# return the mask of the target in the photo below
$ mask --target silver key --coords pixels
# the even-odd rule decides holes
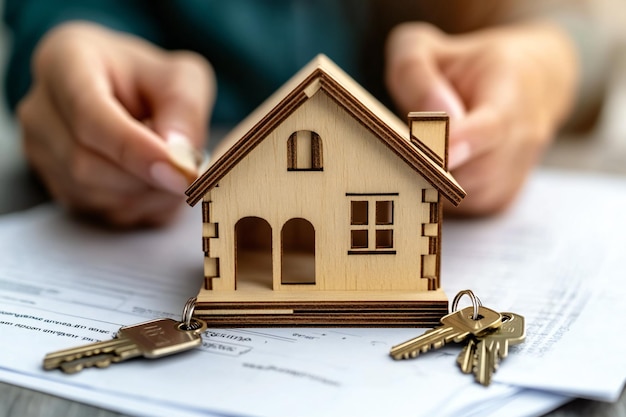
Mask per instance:
[[[477,341],[475,352],[474,373],[476,381],[485,386],[490,384],[494,373],[497,369],[501,360],[508,356],[508,351],[509,345],[521,344],[525,339],[525,325],[523,316],[508,312],[502,313],[502,325],[496,330],[479,337]]]
[[[478,309],[478,319],[473,320],[474,307],[468,307],[444,316],[441,320],[442,325],[433,329],[428,330],[422,335],[391,348],[390,354],[395,360],[412,358],[417,357],[420,353],[424,353],[431,349],[437,349],[452,341],[458,343],[464,340],[470,335],[478,336],[488,331],[493,330],[500,326],[502,323],[500,314],[490,309],[480,306]]]
[[[44,358],[43,367],[47,370],[59,368],[65,373],[75,373],[85,368],[94,366],[103,368],[115,363],[139,356],[150,358],[156,358],[192,349],[202,344],[201,335],[207,327],[205,322],[195,319],[191,320],[192,327],[187,330],[181,322],[171,319],[157,319],[136,325],[121,327],[115,339],[95,343],[50,353]]]

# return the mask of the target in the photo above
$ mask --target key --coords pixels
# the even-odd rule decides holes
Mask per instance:
[[[474,368],[475,361],[476,345],[476,340],[473,338],[469,338],[467,344],[463,348],[457,358],[457,363],[461,369],[462,372],[468,374],[472,372]]]
[[[441,320],[442,325],[433,329],[428,330],[422,335],[391,348],[390,355],[397,360],[417,357],[420,353],[424,353],[431,349],[438,349],[452,341],[457,343],[466,339],[469,335],[473,335],[477,336],[485,332],[499,327],[502,323],[500,314],[490,309],[480,306],[478,310],[479,315],[477,320],[472,319],[473,311],[473,307],[468,307],[444,316]]]
[[[485,386],[489,385],[491,381],[491,377],[493,373],[494,359],[493,355],[490,354],[487,348],[487,344],[482,340],[477,343],[475,351],[474,364],[473,368],[475,379],[477,382]]]
[[[514,345],[522,343],[525,338],[525,325],[523,316],[512,313],[506,312],[502,314],[502,325],[496,330],[478,337],[475,353],[474,372],[476,381],[485,386],[490,385],[494,373],[497,369],[501,360],[508,356],[509,345]]]
[[[189,329],[185,329],[185,325],[178,321],[171,319],[158,319],[135,325],[122,327],[114,339],[49,353],[44,359],[43,365],[44,369],[49,370],[58,368],[67,373],[74,373],[93,366],[103,368],[115,363],[140,356],[148,358],[156,358],[192,349],[202,343],[201,335],[207,327],[205,322],[195,319],[191,320],[191,325]]]

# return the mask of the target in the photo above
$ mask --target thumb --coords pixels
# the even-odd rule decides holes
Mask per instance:
[[[147,77],[143,76],[143,83],[141,87],[151,109],[150,127],[165,141],[169,154],[170,163],[187,178],[188,183],[196,178],[202,158],[202,150],[207,139],[208,123],[215,95],[215,84],[212,70],[204,59],[191,53],[176,52],[168,56],[167,60],[160,70]],[[171,167],[166,167],[167,162],[156,162],[152,169],[155,176],[167,181],[167,171],[171,171]]]

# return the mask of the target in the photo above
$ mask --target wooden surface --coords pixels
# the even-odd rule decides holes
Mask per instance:
[[[31,390],[0,382],[0,417],[33,417],[37,416],[56,417],[126,417],[126,415],[45,394]],[[612,404],[579,399],[573,401],[546,415],[546,417],[626,417],[626,391],[624,391],[618,401]]]
[[[32,417],[36,416],[55,417],[126,417],[126,415],[102,409],[11,385],[0,382],[0,417]],[[550,413],[545,417],[626,417],[626,390],[617,402],[613,404],[584,400],[575,400]]]

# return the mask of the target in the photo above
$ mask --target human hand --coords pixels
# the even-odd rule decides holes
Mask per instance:
[[[171,218],[182,201],[186,187],[197,174],[194,164],[173,156],[172,149],[187,151],[202,149],[215,90],[212,69],[204,59],[190,52],[167,52],[133,36],[115,32],[93,24],[75,22],[61,25],[46,35],[36,49],[33,60],[33,86],[19,105],[18,112],[26,157],[56,200],[72,211],[92,217],[118,227],[149,226],[162,224]]]
[[[409,23],[397,26],[387,40],[386,81],[391,95],[400,111],[447,111],[451,119],[448,157],[450,170],[467,192],[467,197],[454,212],[465,215],[482,215],[495,213],[506,207],[515,197],[528,174],[566,116],[572,104],[577,82],[577,61],[570,41],[561,30],[549,23],[535,22],[509,26],[496,27],[462,35],[447,35],[430,25],[422,23]]]

